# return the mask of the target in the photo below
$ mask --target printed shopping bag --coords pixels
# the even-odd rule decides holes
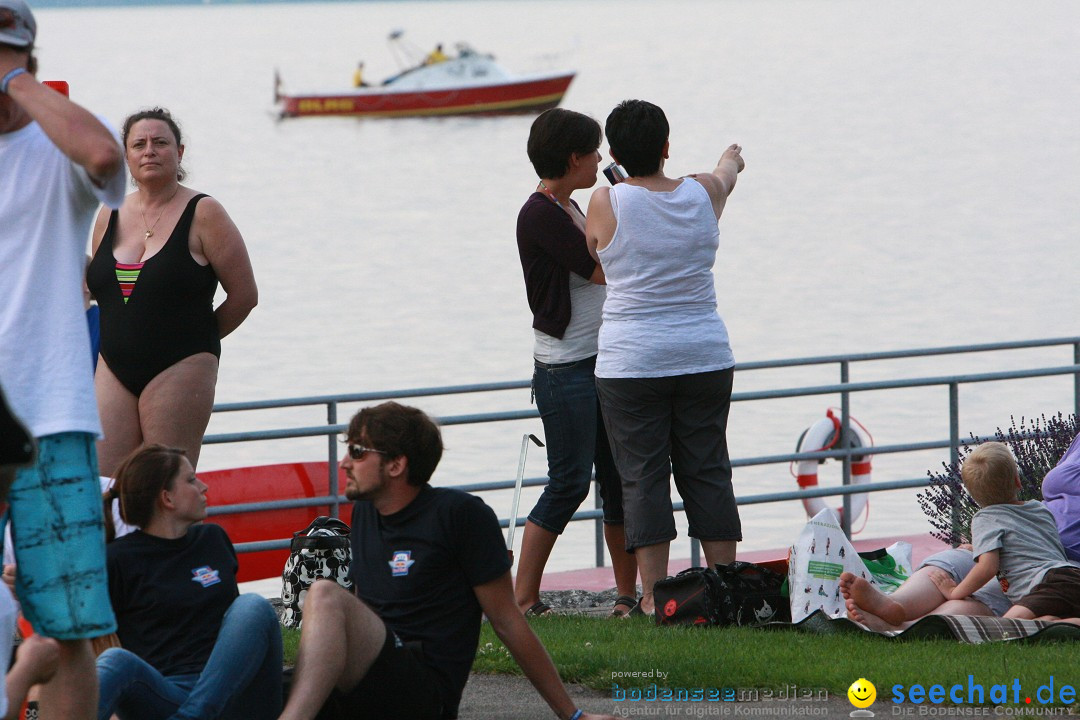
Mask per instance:
[[[847,614],[839,586],[839,575],[846,571],[861,577],[885,593],[891,593],[911,573],[911,544],[899,541],[883,551],[867,553],[870,557],[869,564],[861,557],[844,534],[834,510],[826,508],[808,522],[789,552],[788,579],[791,621],[797,623],[818,609],[822,610],[830,617],[842,617]]]

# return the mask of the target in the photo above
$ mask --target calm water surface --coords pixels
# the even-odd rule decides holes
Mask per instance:
[[[398,70],[384,37],[398,27],[420,48],[466,40],[518,72],[572,67],[579,73],[563,104],[600,119],[624,97],[643,97],[664,106],[672,125],[670,174],[709,170],[725,146],[740,141],[748,164],[724,216],[716,275],[719,303],[739,361],[1077,334],[1076,244],[1080,233],[1080,101],[1080,4],[1052,1],[1029,8],[1002,1],[864,3],[853,0],[583,0],[451,1],[40,10],[41,77],[68,79],[73,98],[118,123],[136,108],[160,103],[174,111],[186,130],[189,184],[222,200],[248,241],[260,286],[262,304],[224,345],[218,399],[228,401],[519,379],[531,373],[531,329],[513,235],[516,212],[536,183],[524,149],[531,117],[384,120],[314,119],[275,122],[271,110],[272,74],[277,67],[291,90],[345,88],[359,58],[375,80]],[[539,420],[448,431],[441,483],[510,478],[515,472],[521,433],[542,431]],[[948,437],[945,390],[857,396],[852,407],[880,444]],[[1071,408],[1069,381],[971,385],[961,391],[961,432],[989,432],[1009,418]],[[735,405],[729,434],[736,458],[789,450],[802,430],[825,411],[826,398]],[[204,469],[325,457],[325,439],[208,447]],[[798,504],[743,510],[747,548],[777,547],[792,540],[804,516]],[[1017,353],[1004,357],[857,366],[852,379],[1027,366],[1033,355]],[[909,492],[881,495],[870,504],[869,535],[914,532],[927,528]],[[833,369],[739,374],[737,390],[835,382]],[[916,477],[941,463],[943,452],[876,460],[875,479]],[[739,495],[794,487],[785,467],[737,472]],[[557,548],[554,567],[580,567],[592,554],[584,530]],[[314,425],[326,419],[316,412],[267,415],[257,426]],[[214,420],[211,432],[254,427],[249,417]],[[424,402],[435,414],[486,408],[480,400],[466,407]],[[509,513],[510,495],[487,496],[501,516]],[[528,474],[543,474],[542,454],[533,452]],[[525,407],[527,390],[500,406]]]

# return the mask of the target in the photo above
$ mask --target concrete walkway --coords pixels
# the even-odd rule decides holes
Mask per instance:
[[[611,693],[603,693],[579,686],[568,686],[571,696],[582,710],[595,713],[608,713],[619,717],[636,718],[706,718],[715,717],[738,718],[835,718],[848,718],[855,709],[845,696],[831,696],[826,699],[743,702],[666,702],[634,700],[613,701]],[[474,673],[467,684],[459,710],[459,720],[550,720],[556,717],[524,677],[503,675],[482,675]],[[878,702],[869,709],[879,717],[888,717],[891,709],[884,703]]]

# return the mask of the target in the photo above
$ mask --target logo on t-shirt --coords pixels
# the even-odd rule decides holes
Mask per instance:
[[[220,583],[219,571],[215,570],[208,566],[203,566],[192,570],[193,576],[192,580],[199,583],[205,588]]]
[[[392,576],[404,576],[408,574],[411,566],[416,562],[411,559],[411,551],[395,551],[392,560],[388,562],[392,571]]]

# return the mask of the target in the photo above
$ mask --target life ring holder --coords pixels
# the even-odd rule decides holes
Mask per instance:
[[[840,442],[842,433],[840,420],[830,408],[824,416],[804,431],[797,442],[796,452],[817,452],[845,448],[873,448],[873,439],[863,425],[853,418],[844,442]],[[826,460],[808,459],[798,462],[795,474],[798,485],[803,489],[818,486],[818,466]],[[871,454],[851,456],[851,485],[870,483],[871,478]],[[868,505],[868,493],[851,494],[851,519],[857,519],[865,512]],[[813,517],[829,506],[825,497],[809,497],[801,500],[809,517]],[[842,518],[843,506],[836,508],[837,515]]]

